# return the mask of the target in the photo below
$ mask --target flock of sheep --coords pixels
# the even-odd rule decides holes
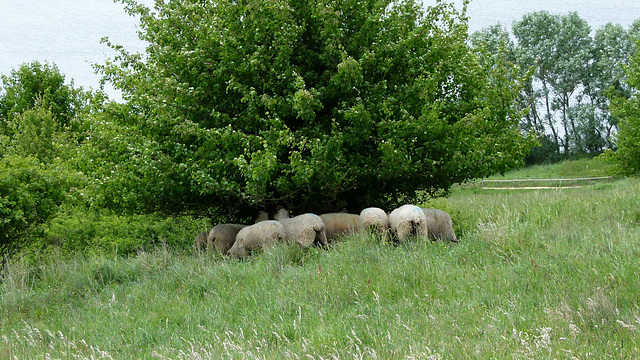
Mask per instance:
[[[286,209],[279,210],[271,221],[264,211],[253,225],[235,224],[218,224],[208,232],[199,233],[194,241],[197,250],[212,249],[237,258],[245,257],[256,251],[263,251],[279,243],[297,244],[302,247],[325,246],[343,236],[361,231],[367,231],[401,242],[412,236],[435,240],[458,242],[453,230],[451,216],[443,210],[423,208],[412,205],[403,205],[388,214],[380,208],[372,207],[364,209],[360,214],[340,213],[331,213],[320,215],[309,213],[291,217]]]

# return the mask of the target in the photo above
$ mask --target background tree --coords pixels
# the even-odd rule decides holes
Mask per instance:
[[[543,11],[527,14],[513,24],[513,31],[516,41],[514,45],[518,65],[523,69],[534,68],[534,77],[523,87],[523,99],[528,99],[529,113],[524,119],[524,124],[535,124],[540,117],[543,125],[535,128],[541,145],[533,149],[527,158],[528,163],[534,162],[553,161],[573,154],[600,153],[606,148],[614,148],[613,136],[617,129],[617,118],[609,112],[609,92],[625,97],[630,96],[629,88],[625,83],[623,69],[633,51],[634,45],[629,36],[640,28],[639,20],[626,31],[620,25],[608,24],[597,30],[592,39],[589,25],[574,12],[566,15],[554,15]]]
[[[59,124],[77,130],[79,124],[75,121],[76,117],[85,106],[88,96],[81,88],[77,89],[73,88],[73,81],[69,84],[65,84],[65,78],[56,65],[36,61],[23,64],[16,70],[12,70],[10,75],[2,75],[0,86],[0,133],[6,131],[7,122],[26,111],[39,105],[49,110]]]
[[[587,126],[585,130],[592,133],[598,133],[592,139],[601,144],[600,151],[603,147],[614,148],[613,135],[617,128],[618,119],[610,114],[609,107],[609,99],[608,94],[628,98],[631,94],[630,89],[624,81],[624,66],[629,63],[629,58],[633,51],[633,46],[628,31],[618,24],[609,23],[596,30],[593,43],[591,58],[585,78],[583,82],[585,87],[583,92],[586,99],[584,104],[588,110],[585,114],[592,123],[591,127]]]
[[[589,35],[591,28],[585,20],[579,17],[576,12],[571,12],[560,17],[559,31],[556,35],[550,75],[550,81],[555,94],[552,108],[559,110],[564,136],[563,147],[566,152],[580,152],[584,151],[582,139],[578,131],[575,118],[570,110],[574,99],[582,84],[587,65],[590,59],[591,39]]]
[[[77,115],[84,107],[85,102],[89,95],[71,85],[64,84],[64,76],[58,71],[56,66],[35,62],[21,66],[18,70],[12,71],[11,76],[2,76],[2,91],[0,97],[0,259],[5,260],[25,248],[29,247],[36,238],[40,237],[41,226],[49,221],[57,212],[67,196],[72,186],[78,186],[80,178],[78,174],[71,170],[70,162],[74,155],[80,133],[73,131],[81,128]]]
[[[517,42],[516,50],[519,64],[522,68],[535,68],[533,81],[536,81],[541,85],[538,89],[536,82],[529,83],[524,89],[528,89],[529,107],[532,119],[538,124],[538,133],[543,136],[548,130],[555,145],[553,149],[559,152],[560,136],[554,120],[553,111],[552,75],[555,64],[554,60],[557,50],[556,40],[560,34],[561,22],[558,15],[553,15],[546,11],[526,13],[520,21],[513,22],[512,30]],[[542,100],[541,106],[537,105],[536,97]],[[542,116],[538,115],[538,108],[543,111]]]
[[[153,144],[147,159],[149,165],[137,177],[143,179],[156,170],[164,174],[165,191],[144,197],[144,203],[162,209],[180,209],[189,204],[205,207],[216,205],[224,212],[249,215],[251,209],[284,205],[296,211],[324,211],[345,208],[357,211],[366,206],[390,206],[404,196],[412,197],[417,189],[435,193],[458,182],[506,170],[519,164],[528,147],[517,126],[519,118],[512,106],[519,89],[510,66],[486,67],[467,44],[467,20],[452,5],[441,1],[425,10],[415,1],[339,1],[251,0],[236,2],[210,2],[188,1],[157,2],[153,10],[130,0],[123,1],[129,12],[141,18],[141,38],[150,44],[145,55],[131,54],[117,45],[110,44],[120,55],[100,68],[106,79],[122,90],[131,112],[126,122],[140,131],[146,144]],[[130,155],[146,152],[142,149],[127,149]]]
[[[619,118],[619,130],[617,136],[617,151],[609,153],[610,158],[619,165],[621,173],[629,175],[635,175],[640,174],[640,98],[638,98],[640,86],[640,37],[636,37],[632,32],[632,39],[636,44],[634,56],[630,60],[629,65],[625,67],[626,80],[626,84],[630,87],[631,93],[630,97],[612,95],[611,100],[611,113]]]

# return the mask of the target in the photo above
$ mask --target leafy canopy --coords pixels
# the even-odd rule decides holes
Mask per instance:
[[[519,164],[530,145],[517,128],[519,116],[512,105],[521,86],[509,61],[492,64],[478,60],[483,56],[467,45],[466,2],[462,13],[443,1],[425,9],[416,1],[362,0],[326,0],[156,1],[153,10],[132,0],[122,0],[130,14],[140,16],[140,37],[149,43],[145,54],[133,54],[105,39],[106,43],[120,52],[114,59],[99,67],[107,81],[122,91],[130,113],[117,121],[136,133],[133,145],[124,150],[124,161],[145,155],[145,167],[139,167],[137,178],[147,179],[156,174],[163,189],[140,197],[148,184],[132,181],[116,190],[120,194],[136,192],[135,201],[121,206],[148,209],[169,209],[216,206],[223,211],[247,216],[254,209],[282,205],[297,211],[359,210],[367,206],[392,206],[401,198],[412,197],[418,189],[433,194],[465,180],[507,170]]]
[[[24,63],[16,70],[12,70],[10,75],[0,75],[0,133],[6,131],[7,122],[11,121],[15,116],[19,116],[26,111],[38,107],[43,107],[49,110],[60,125],[71,127],[77,126],[74,119],[86,105],[87,95],[81,88],[73,88],[73,81],[69,84],[65,84],[65,77],[55,64],[43,63],[34,61],[30,63]]]
[[[44,224],[54,216],[65,199],[71,183],[71,177],[68,173],[55,166],[43,164],[33,157],[22,157],[14,155],[9,155],[0,158],[0,259],[6,259],[29,245],[31,240],[35,238],[34,233],[40,225]]]
[[[620,169],[621,173],[628,175],[636,175],[640,174],[640,99],[638,90],[640,90],[640,36],[632,38],[637,43],[635,55],[631,59],[630,63],[625,69],[627,77],[626,82],[631,89],[632,94],[629,98],[612,93],[611,108],[613,115],[619,117],[619,130],[617,136],[617,144],[618,148],[615,153],[609,153],[609,157],[616,162]]]
[[[55,65],[33,63],[21,65],[19,69],[11,72],[11,76],[2,76],[0,99],[0,259],[5,260],[33,244],[33,240],[41,235],[42,226],[55,216],[61,204],[67,200],[70,189],[80,183],[80,174],[71,171],[68,162],[77,143],[73,136],[81,137],[79,132],[74,134],[71,130],[80,130],[80,123],[76,116],[84,107],[88,95],[80,89],[74,89],[72,85],[64,85],[64,78]]]

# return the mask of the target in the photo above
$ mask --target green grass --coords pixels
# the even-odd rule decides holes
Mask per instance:
[[[496,180],[505,179],[537,179],[560,178],[570,178],[593,177],[614,176],[614,169],[612,164],[600,157],[595,158],[586,158],[575,160],[569,160],[549,165],[536,165],[523,168],[516,171],[512,171],[503,175],[495,175],[487,178]]]
[[[24,260],[10,265],[0,288],[0,359],[84,359],[191,359],[248,358],[271,359],[293,358],[336,359],[528,359],[611,358],[632,359],[640,357],[640,261],[640,180],[624,178],[605,187],[511,192],[462,190],[431,203],[446,208],[452,213],[461,244],[409,242],[395,247],[366,236],[351,236],[328,250],[304,250],[284,246],[244,261],[229,260],[219,256],[158,249],[126,257],[78,256],[64,261],[48,255],[34,263]]]

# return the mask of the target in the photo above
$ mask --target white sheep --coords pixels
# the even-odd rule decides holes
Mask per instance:
[[[386,212],[380,208],[374,207],[370,207],[362,210],[360,214],[359,224],[360,228],[382,235],[386,237],[389,229],[389,218]]]
[[[273,220],[267,220],[242,228],[237,234],[235,243],[226,253],[237,258],[244,257],[256,251],[264,251],[279,243],[284,243],[286,240],[286,230],[282,224]]]
[[[287,235],[287,240],[290,244],[295,243],[299,244],[302,248],[310,247],[314,245],[328,246],[326,232],[325,225],[321,218],[316,214],[308,213],[296,216],[292,218],[288,218],[288,213],[280,212],[274,217],[285,227]]]
[[[222,254],[226,254],[228,250],[232,247],[236,240],[237,235],[239,231],[243,228],[247,226],[243,224],[218,224],[209,231],[207,238],[207,248],[212,248],[216,249],[222,253]]]
[[[427,240],[428,232],[426,218],[421,208],[414,205],[404,205],[392,211],[389,215],[389,221],[390,227],[399,242],[406,240],[408,237],[413,236],[421,237]]]
[[[329,242],[333,241],[333,240],[345,235],[357,232],[360,228],[360,216],[356,214],[352,214],[343,212],[338,213],[328,213],[320,215],[321,218],[325,225],[326,237]]]
[[[433,240],[446,240],[457,243],[458,241],[453,229],[451,216],[447,212],[437,209],[421,208],[426,217],[428,233],[429,238]]]

